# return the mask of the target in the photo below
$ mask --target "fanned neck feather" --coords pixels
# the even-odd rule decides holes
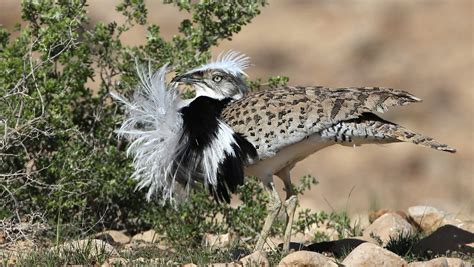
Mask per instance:
[[[197,98],[190,102],[183,102],[174,88],[167,85],[165,81],[166,65],[153,75],[148,71],[138,68],[140,82],[131,102],[112,92],[112,96],[124,104],[126,113],[124,121],[117,133],[129,141],[127,154],[133,156],[134,172],[131,177],[138,181],[137,189],[148,187],[147,197],[149,201],[154,195],[161,194],[161,200],[174,202],[179,195],[178,200],[186,197],[190,188],[198,182],[207,185],[211,192],[218,201],[230,201],[230,192],[234,192],[238,185],[242,184],[244,176],[243,169],[245,165],[258,156],[255,149],[248,141],[222,121],[220,117],[222,111],[229,99],[221,100],[203,96]]]
[[[129,101],[117,94],[112,93],[113,97],[124,104],[125,112],[125,118],[121,126],[117,131],[119,137],[123,137],[129,141],[126,155],[132,155],[134,168],[132,178],[138,181],[137,189],[148,187],[147,197],[149,201],[154,194],[161,193],[164,200],[174,200],[174,194],[180,190],[176,183],[177,176],[173,169],[174,161],[174,154],[170,152],[180,148],[179,137],[182,133],[182,119],[179,109],[181,102],[177,91],[173,88],[168,88],[165,82],[165,77],[167,70],[166,65],[153,75],[151,71],[137,66],[138,75],[140,82],[134,93],[133,98]]]

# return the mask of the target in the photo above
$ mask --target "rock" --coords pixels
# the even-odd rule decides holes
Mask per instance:
[[[228,247],[236,241],[238,240],[238,235],[233,233],[229,233],[221,235],[218,235],[206,233],[203,237],[203,242],[204,246],[205,246],[216,249],[219,248]]]
[[[110,257],[111,256],[118,256],[118,253],[113,246],[101,240],[95,239],[91,240],[87,239],[85,240],[81,240],[68,242],[51,248],[50,251],[55,252],[57,251],[61,255],[68,251],[85,251],[89,252],[89,256],[93,257],[97,257],[98,255],[105,254]]]
[[[406,213],[403,211],[397,210],[399,211],[395,211],[388,209],[382,209],[374,211],[369,212],[368,218],[369,216],[369,222],[372,223],[377,219],[385,214],[390,213],[395,213],[399,215],[406,220],[407,220],[408,217]]]
[[[246,256],[239,260],[239,264],[240,263],[244,266],[270,266],[270,265],[265,252],[260,251],[256,251]]]
[[[383,215],[387,213],[392,213],[395,211],[388,209],[380,209],[378,210],[374,210],[370,211],[368,215],[369,221],[369,223],[372,223],[377,219]]]
[[[447,214],[443,211],[433,207],[427,206],[414,206],[409,208],[408,209],[408,213],[410,217],[424,232],[429,233],[435,231],[438,227],[442,226],[442,221],[446,218]]]
[[[129,243],[131,240],[131,238],[123,233],[119,231],[113,230],[107,230],[109,231],[104,231],[99,233],[95,235],[95,238],[98,239],[102,240],[108,243],[113,245],[118,244],[123,245]]]
[[[364,231],[362,236],[370,238],[373,236],[380,238],[384,245],[392,238],[397,236],[403,233],[414,233],[414,227],[404,219],[397,213],[386,213],[377,219],[368,227]]]
[[[369,214],[365,213],[357,213],[353,215],[352,214],[350,221],[353,222],[353,225],[356,226],[361,229],[364,229],[369,226],[372,222],[369,221]]]
[[[329,258],[319,253],[307,251],[296,251],[298,252],[291,253],[285,257],[280,261],[279,266],[311,266],[332,267],[337,267],[338,265],[333,261]]]
[[[408,263],[399,256],[390,251],[382,248],[374,244],[366,242],[362,244],[357,247],[346,257],[342,263],[345,266],[356,266],[360,267],[371,266],[408,266]]]
[[[436,230],[440,227],[446,225],[452,225],[470,232],[474,232],[474,221],[465,221],[455,218],[454,216],[436,208],[428,206],[415,206],[409,208],[408,211],[410,217],[425,233],[430,233]]]
[[[455,258],[439,257],[441,258],[436,258],[429,261],[421,261],[413,262],[408,265],[410,267],[469,267],[472,265],[468,262],[466,262],[461,259]]]
[[[161,236],[156,233],[153,229],[134,235],[132,238],[132,241],[139,241],[143,242],[152,243],[157,242],[160,238]]]
[[[100,266],[102,267],[106,267],[121,266],[125,266],[128,264],[128,260],[124,259],[126,258],[118,257],[113,257],[108,259]]]
[[[199,266],[193,263],[188,263],[181,266],[182,267],[197,267]]]
[[[471,221],[464,221],[459,225],[456,226],[460,228],[463,229],[472,233],[474,233],[474,221],[470,220]]]
[[[461,260],[463,259],[455,258],[446,258],[449,267],[472,267],[472,264],[469,262]]]

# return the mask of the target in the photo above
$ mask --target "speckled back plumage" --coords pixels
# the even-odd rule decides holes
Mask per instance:
[[[371,112],[383,112],[390,107],[407,105],[412,102],[420,102],[420,99],[404,91],[386,88],[369,87],[359,88],[344,88],[332,89],[324,87],[284,87],[252,93],[241,99],[230,104],[223,112],[223,118],[234,130],[243,134],[255,147],[261,159],[272,157],[280,150],[285,147],[298,142],[311,135],[317,133],[333,141],[350,141],[351,136],[359,137],[387,139],[387,142],[407,141],[446,151],[454,152],[454,150],[429,138],[405,129],[400,126],[383,120],[372,114]]]

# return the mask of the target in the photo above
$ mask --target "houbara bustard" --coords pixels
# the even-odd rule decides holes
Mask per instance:
[[[374,112],[384,112],[390,107],[406,105],[413,102],[420,102],[420,99],[404,91],[394,89],[375,87],[353,88],[330,88],[318,86],[303,87],[299,86],[288,86],[251,93],[245,79],[245,70],[249,65],[249,57],[232,51],[221,56],[216,60],[177,76],[172,81],[177,84],[182,83],[191,85],[196,90],[196,97],[205,96],[226,101],[231,98],[222,113],[222,121],[229,125],[234,131],[243,135],[257,150],[258,160],[251,160],[245,169],[245,175],[258,177],[269,191],[270,197],[269,212],[255,249],[262,250],[272,224],[282,207],[286,208],[288,219],[284,236],[284,251],[288,251],[293,219],[296,207],[296,197],[291,185],[290,172],[297,162],[326,147],[335,144],[350,146],[399,142],[408,142],[442,151],[455,152],[455,149],[430,138],[378,117]],[[282,203],[273,185],[273,174],[283,180],[287,199]]]

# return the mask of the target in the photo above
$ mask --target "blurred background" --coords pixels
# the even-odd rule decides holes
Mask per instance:
[[[289,85],[321,85],[333,87],[362,86],[380,86],[404,89],[423,99],[423,103],[393,109],[382,117],[437,139],[458,149],[456,154],[443,153],[409,144],[371,145],[355,148],[336,146],[330,147],[300,162],[291,173],[295,181],[308,173],[318,178],[319,184],[301,198],[302,208],[345,211],[354,216],[363,215],[374,209],[382,208],[406,210],[410,206],[427,204],[472,220],[474,212],[474,92],[474,45],[473,38],[474,2],[470,0],[388,0],[380,1],[358,0],[300,0],[296,1],[271,1],[256,18],[230,41],[225,41],[212,50],[215,58],[221,51],[234,49],[250,56],[254,66],[247,71],[251,79],[282,75],[290,77]],[[175,35],[180,21],[189,15],[170,5],[164,5],[155,1],[147,1],[150,21],[161,26],[161,33],[168,39]],[[92,21],[120,21],[124,18],[114,11],[115,0],[89,0],[89,8]],[[10,29],[20,20],[20,0],[0,0],[0,23]],[[147,29],[138,27],[123,37],[124,43],[132,45],[144,43]]]

